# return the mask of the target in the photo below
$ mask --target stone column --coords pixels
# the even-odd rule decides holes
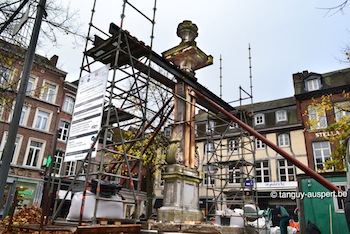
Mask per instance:
[[[174,124],[170,144],[167,151],[166,160],[168,164],[162,176],[165,182],[163,207],[158,210],[158,220],[164,222],[170,222],[181,223],[187,221],[201,221],[202,217],[202,213],[199,209],[199,188],[200,178],[198,170],[198,157],[196,157],[195,144],[195,109],[196,99],[194,93],[188,85],[182,79],[178,79],[174,90],[175,94]],[[198,27],[190,21],[185,21],[180,23],[177,29],[177,34],[182,40],[179,45],[163,53],[164,58],[172,62],[193,79],[195,79],[194,75],[196,70],[205,66],[212,64],[212,57],[208,56],[197,47],[194,40],[198,35]]]

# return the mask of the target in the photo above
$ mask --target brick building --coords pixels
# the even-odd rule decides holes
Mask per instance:
[[[350,112],[344,111],[341,106],[348,108],[350,105],[349,98],[343,94],[350,91],[350,69],[340,70],[321,74],[305,71],[301,73],[293,74],[293,79],[298,116],[299,122],[303,123],[304,131],[305,144],[308,157],[308,166],[316,171],[323,171],[325,161],[330,158],[331,153],[334,149],[335,145],[333,145],[326,139],[331,135],[339,134],[339,132],[327,130],[327,127],[344,116],[350,116]],[[311,105],[314,103],[318,103],[322,101],[322,97],[327,95],[330,95],[330,102],[334,107],[328,110],[325,109],[319,110]],[[311,121],[315,121],[315,124],[307,124]]]
[[[54,155],[53,160],[55,167],[54,173],[73,174],[75,166],[70,164],[63,165],[63,160],[67,137],[72,114],[77,86],[72,83],[66,82],[65,79],[67,73],[56,67],[57,63],[58,57],[54,55],[51,60],[36,54],[28,84],[26,96],[22,111],[15,145],[15,149],[7,181],[8,184],[6,193],[7,201],[11,201],[11,191],[19,190],[20,205],[39,205],[41,202],[44,183],[44,177],[46,170],[46,162],[49,155]],[[5,145],[12,116],[12,113],[21,78],[26,51],[22,48],[0,40],[1,55],[0,71],[1,89],[0,96],[1,100],[0,111],[0,151],[1,157]],[[8,211],[9,206],[8,202],[4,204],[4,215]]]

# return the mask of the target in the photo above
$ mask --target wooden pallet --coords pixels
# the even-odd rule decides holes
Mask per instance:
[[[96,218],[96,223],[102,225],[115,225],[130,224],[134,224],[136,223],[135,220],[129,219],[119,219],[103,218]]]

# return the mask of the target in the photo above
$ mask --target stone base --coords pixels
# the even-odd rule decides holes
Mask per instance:
[[[202,221],[202,214],[199,208],[199,187],[200,179],[198,171],[195,169],[191,169],[178,164],[174,164],[172,165],[167,165],[166,170],[162,174],[163,179],[165,180],[164,193],[164,199],[163,206],[158,211],[158,221],[164,222],[183,223],[186,221]]]
[[[176,223],[183,223],[189,221],[201,221],[202,219],[202,212],[198,210],[190,210],[174,209],[170,209],[167,207],[163,207],[158,210],[158,220],[166,221],[170,221]]]
[[[156,222],[149,225],[151,230],[157,230],[159,234],[160,233],[194,233],[227,234],[253,234],[258,233],[256,229],[252,227],[236,227],[222,226],[211,224],[204,223],[194,224],[182,224],[164,223],[160,223]]]

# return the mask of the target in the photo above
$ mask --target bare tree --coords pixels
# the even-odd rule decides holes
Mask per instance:
[[[343,2],[339,4],[332,7],[320,8],[321,9],[325,10],[327,11],[326,15],[332,14],[331,15],[341,12],[342,13],[344,13],[344,9],[348,6],[349,3],[348,0],[344,0]]]
[[[27,47],[34,22],[36,12],[39,0],[4,0],[0,5],[0,38],[23,47]],[[80,38],[85,40],[85,36],[80,32],[81,25],[79,22],[79,16],[78,11],[72,11],[69,4],[65,4],[61,1],[53,0],[49,0],[46,5],[46,14],[41,29],[40,36],[38,43],[38,47],[45,45],[46,42],[58,46],[59,42],[57,39],[57,35],[62,34],[71,34],[74,38],[74,42],[78,42]]]
[[[0,60],[0,109],[7,111],[11,111],[19,82],[19,74],[16,72],[20,66],[20,61],[23,61],[26,48],[28,47],[35,19],[37,9],[39,7],[39,0],[3,0],[0,4],[0,43],[1,47]],[[40,37],[38,41],[38,47],[43,47],[48,43],[52,46],[59,46],[60,41],[56,38],[62,34],[71,34],[73,39],[72,43],[83,43],[85,38],[80,32],[81,26],[79,22],[79,16],[77,11],[71,11],[69,4],[64,4],[60,1],[54,0],[48,0],[45,8],[46,12],[41,28]],[[41,91],[35,90],[28,90],[38,96]],[[39,87],[41,89],[46,87]]]

